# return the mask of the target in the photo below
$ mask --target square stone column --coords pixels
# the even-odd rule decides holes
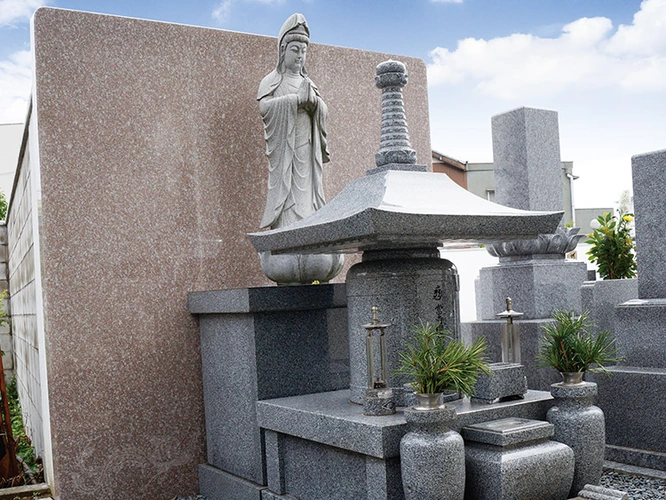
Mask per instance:
[[[558,114],[554,111],[522,107],[492,117],[493,160],[494,164],[495,194],[496,202],[503,205],[526,210],[561,210],[564,204],[560,152],[558,121]]]
[[[638,259],[638,295],[639,299],[666,298],[666,221],[665,213],[666,201],[666,150],[653,152],[634,156],[632,160],[632,176],[634,196],[636,242]]]

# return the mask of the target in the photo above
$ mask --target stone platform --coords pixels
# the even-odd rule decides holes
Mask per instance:
[[[349,365],[345,285],[339,284],[254,288],[189,293],[189,309],[198,319],[200,329],[207,450],[207,464],[200,467],[200,491],[211,500],[238,500],[244,497],[238,492],[246,491],[251,495],[265,484],[264,435],[257,424],[255,406],[258,400],[329,391],[349,387]],[[222,490],[229,492],[221,496],[210,494]]]
[[[587,268],[585,263],[565,260],[561,258],[547,258],[541,257],[521,260],[500,259],[500,265],[483,268],[479,271],[479,280],[476,284],[484,293],[477,293],[477,318],[485,320],[494,320],[496,313],[505,310],[507,297],[513,298],[513,309],[524,313],[523,319],[549,318],[553,311],[560,309],[580,311],[581,307],[580,288],[587,278]]]
[[[349,403],[350,393],[347,389],[332,392],[262,401],[257,403],[257,420],[266,438],[266,466],[268,490],[275,495],[290,495],[301,500],[320,499],[366,499],[402,500],[403,496],[400,472],[399,447],[401,438],[409,430],[401,407],[395,415],[383,417],[370,417],[362,414],[362,406]],[[468,398],[448,403],[448,407],[454,408],[458,415],[452,426],[453,430],[460,431],[462,427],[485,421],[511,417],[543,420],[552,403],[551,394],[540,391],[528,391],[523,400],[497,403],[492,405],[470,402]]]
[[[595,381],[598,386],[598,399],[596,404],[604,411],[606,422],[606,460],[642,467],[666,471],[666,427],[663,423],[663,417],[666,413],[666,369],[623,366],[609,367],[610,377],[599,374],[587,374],[586,378]]]

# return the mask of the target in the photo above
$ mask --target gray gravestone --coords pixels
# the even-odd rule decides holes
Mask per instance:
[[[576,228],[564,228],[561,223],[553,234],[540,234],[536,239],[492,243],[487,250],[499,258],[499,265],[481,269],[476,284],[477,321],[462,327],[463,337],[470,341],[479,336],[496,337],[502,323],[494,316],[504,309],[506,298],[511,296],[515,309],[525,313],[516,323],[525,325],[534,335],[521,335],[521,349],[530,388],[545,390],[559,378],[550,370],[537,368],[530,353],[537,353],[541,326],[557,309],[581,311],[580,288],[587,278],[587,265],[583,262],[567,261],[565,255],[574,249],[580,236]],[[528,108],[519,108],[493,117],[492,122],[495,186],[495,198],[498,203],[520,209],[539,210],[562,210],[564,203],[557,112]],[[491,361],[502,361],[498,354]]]
[[[620,353],[624,358],[620,366],[611,367],[612,377],[592,376],[599,386],[599,405],[606,414],[606,457],[611,460],[647,467],[666,470],[666,429],[662,422],[666,404],[663,395],[666,390],[666,343],[663,332],[666,321],[666,286],[664,279],[666,272],[666,253],[663,243],[666,226],[665,207],[666,201],[666,150],[633,156],[632,162],[638,273],[638,299],[629,300],[615,307],[615,337]]]
[[[561,210],[564,203],[563,199],[558,122],[558,112],[524,107],[492,117],[493,157],[496,202],[503,205],[528,210]]]
[[[666,149],[655,152],[637,155],[632,158],[632,175],[634,194],[635,221],[638,273],[638,295],[639,299],[666,298],[666,246],[663,239],[666,234],[666,217],[664,217],[664,209],[666,202]]]

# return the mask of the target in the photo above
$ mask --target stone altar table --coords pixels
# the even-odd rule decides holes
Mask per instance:
[[[403,500],[399,456],[400,439],[409,430],[400,407],[395,415],[380,417],[364,416],[362,406],[349,404],[350,391],[346,390],[262,401],[257,403],[257,420],[266,437],[266,466],[269,495],[263,499],[296,497],[300,500],[347,500],[352,499]],[[489,405],[464,399],[447,403],[447,407],[454,408],[458,415],[451,428],[459,432],[463,427],[482,422],[510,417],[543,420],[552,403],[551,394],[541,391],[529,391],[522,400],[497,403]]]

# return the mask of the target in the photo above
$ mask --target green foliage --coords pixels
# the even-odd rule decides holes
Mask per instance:
[[[6,197],[4,192],[0,191],[0,221],[2,221],[6,220],[6,217],[8,205]]]
[[[18,396],[16,380],[14,378],[7,387],[8,399],[12,429],[12,433],[16,444],[16,455],[22,459],[30,468],[35,475],[40,471],[40,465],[36,463],[36,459],[33,447],[30,440],[25,433],[25,429],[23,423],[21,405]]]
[[[467,348],[464,343],[455,339],[451,339],[439,326],[421,322],[420,325],[411,328],[414,337],[407,346],[407,351],[400,353],[400,368],[395,372],[413,378],[412,387],[419,393],[459,392],[468,395],[472,395],[479,372],[490,373],[484,354],[487,347],[485,338],[481,337]]]
[[[0,326],[2,326],[10,323],[10,319],[7,314],[6,309],[5,301],[7,293],[6,289],[0,293]]]
[[[635,246],[631,237],[628,225],[633,219],[633,213],[621,214],[619,218],[607,212],[597,218],[600,226],[589,235],[586,243],[592,245],[587,253],[589,260],[597,264],[599,273],[602,279],[621,279],[635,277],[637,268],[635,257]]]
[[[12,431],[16,446],[16,455],[25,462],[35,476],[39,476],[42,471],[42,467],[35,455],[34,448],[30,440],[26,434],[23,422],[21,405],[18,396],[16,380],[14,377],[11,382],[7,385],[7,391]]]
[[[539,353],[536,358],[539,366],[550,366],[561,372],[577,372],[594,371],[607,372],[604,365],[620,361],[614,339],[609,339],[609,332],[603,331],[595,335],[591,331],[593,324],[589,321],[586,312],[577,317],[573,312],[563,311],[556,311],[551,315],[555,321],[541,327],[544,334]]]

